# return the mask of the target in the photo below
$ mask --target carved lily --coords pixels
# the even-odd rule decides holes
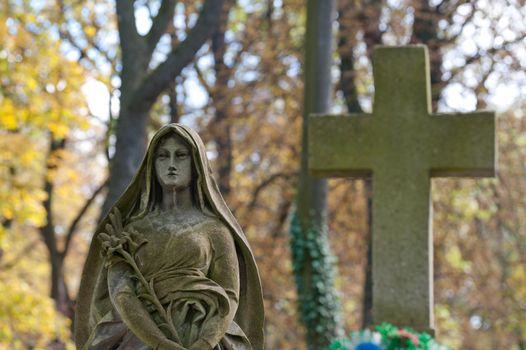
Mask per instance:
[[[135,259],[137,251],[140,247],[148,242],[137,232],[127,232],[123,230],[121,214],[116,207],[113,212],[109,214],[111,223],[106,225],[107,233],[100,233],[99,236],[102,241],[102,248],[106,255],[106,263],[110,264],[116,261],[123,261],[132,267],[136,277],[146,291],[137,296],[140,298],[149,302],[155,306],[156,310],[163,319],[163,323],[158,326],[166,329],[170,332],[172,340],[181,344],[181,342],[171,316],[171,304],[167,311],[159,301],[154,288],[154,280],[152,279],[148,282],[140,270]]]

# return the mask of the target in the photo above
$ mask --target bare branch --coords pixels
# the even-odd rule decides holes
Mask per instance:
[[[95,41],[84,35],[84,38],[88,44],[88,47],[85,47],[79,43],[77,39],[67,30],[59,26],[59,34],[62,39],[66,41],[76,49],[78,50],[80,55],[80,59],[83,59],[89,62],[91,66],[96,67],[96,62],[88,56],[88,49],[92,48],[96,50],[103,58],[109,62],[113,61],[108,52],[101,47]],[[65,15],[67,11],[63,0],[57,0],[57,5],[59,8],[59,17],[62,23],[65,23],[66,21]],[[95,23],[91,23],[98,31],[102,28]]]
[[[148,56],[150,56],[153,52],[162,35],[165,33],[167,28],[173,19],[175,10],[176,0],[163,0],[157,14],[153,20],[152,26],[150,30],[146,36],[146,41],[148,48]]]
[[[248,52],[248,51],[252,46],[255,42],[251,40],[246,40],[248,39],[244,38],[245,40],[240,41],[239,45],[241,45],[240,49],[236,52],[234,58],[232,59],[232,63],[230,66],[231,69],[234,69],[239,66],[241,61],[241,57],[244,52]]]
[[[283,233],[286,229],[284,226],[289,215],[290,211],[293,201],[287,198],[286,198],[280,203],[278,211],[278,217],[276,221],[275,227],[271,235],[274,239],[278,237],[283,234]]]
[[[249,51],[250,47],[251,49],[254,44],[258,43],[252,38],[248,36],[248,31],[241,31],[238,33],[242,36],[236,41],[234,38],[234,40],[240,47],[236,52],[232,60],[232,64],[229,65],[229,68],[232,70],[239,66],[241,59],[242,54]],[[259,28],[266,19],[265,13],[264,13],[257,17],[255,15],[251,22],[254,28]]]
[[[472,2],[471,4],[472,8],[471,12],[465,19],[463,23],[462,23],[458,32],[445,40],[444,39],[444,44],[446,45],[451,44],[457,40],[459,38],[467,24],[470,23],[476,13],[474,4]]]
[[[87,48],[83,47],[67,30],[59,29],[59,35],[61,39],[66,41],[72,46],[79,51],[79,61],[83,60],[87,62],[88,62],[91,67],[96,67],[96,62],[88,56],[87,52]]]
[[[113,126],[115,121],[115,116],[114,116],[112,111],[113,107],[112,98],[113,94],[113,90],[111,87],[111,82],[109,87],[110,95],[108,107],[109,111],[108,115],[107,128],[105,138],[105,150],[104,148],[106,158],[108,162],[108,164],[111,164],[111,159],[109,151],[110,142],[110,138],[112,134],[113,130]]]
[[[12,268],[25,256],[33,250],[34,250],[35,245],[38,244],[39,239],[34,239],[20,250],[15,256],[8,261],[4,262],[5,263],[0,264],[0,270],[4,271]]]
[[[169,104],[168,102],[169,107],[170,121],[172,123],[178,123],[180,119],[182,112],[181,114],[180,106],[178,102],[177,93],[177,87],[178,81],[177,83],[178,78],[176,80],[172,82],[168,90]]]
[[[457,11],[460,6],[466,4],[471,4],[474,12],[475,8],[475,0],[460,0],[449,8],[442,9],[440,5],[446,4],[446,0],[438,6],[437,7],[437,13],[439,13],[443,14],[443,17],[447,19],[448,23],[449,21],[450,23],[453,16]]]
[[[490,67],[487,70],[482,76],[478,84],[474,89],[477,101],[476,108],[476,110],[485,109],[486,107],[486,101],[484,101],[485,93],[487,94],[487,89],[485,86],[485,84],[489,77],[494,71],[495,61],[495,59],[492,59]]]
[[[378,1],[375,0],[371,1],[366,1],[363,8],[360,12],[358,18],[361,24],[365,43],[366,43],[368,54],[370,60],[372,56],[373,48],[377,45],[381,44],[384,31],[380,30],[380,20],[382,12],[382,8],[384,7],[384,1]]]
[[[150,20],[152,20],[152,23],[154,18],[154,17],[151,4],[150,2],[146,1],[144,4],[144,5],[146,8],[147,9]]]
[[[451,70],[451,75],[443,84],[447,84],[452,81],[462,72],[465,67],[469,65],[477,62],[484,57],[488,57],[490,55],[494,55],[502,51],[507,51],[509,46],[515,44],[522,43],[520,42],[526,41],[525,35],[521,33],[515,39],[507,41],[501,45],[491,48],[487,50],[480,50],[474,55],[466,58],[465,63],[462,67],[457,67]]]
[[[116,1],[116,8],[118,23],[118,29],[120,37],[120,43],[121,47],[124,52],[133,52],[139,47],[143,46],[143,38],[138,34],[136,26],[135,19],[134,1],[125,0],[127,1]],[[123,57],[129,56],[124,54],[123,54]]]
[[[519,43],[525,41],[526,41],[525,36],[524,34],[519,34],[515,39],[507,41],[500,45],[492,48],[484,52],[484,53],[480,51],[475,55],[471,57],[466,60],[466,65],[473,63],[488,55],[492,55],[498,53],[499,51],[508,50],[508,46]]]
[[[10,229],[12,225],[13,221],[12,219],[3,219],[1,222],[2,227],[5,229]]]
[[[71,241],[73,237],[77,231],[77,227],[83,217],[96,198],[108,184],[108,179],[106,179],[93,193],[90,198],[86,201],[84,205],[77,214],[70,226],[67,233],[64,247],[61,253],[60,253],[63,258],[67,255],[70,245]]]
[[[111,58],[109,54],[109,53],[103,49],[100,45],[93,40],[91,40],[88,38],[86,39],[91,47],[92,48],[96,50],[99,54],[100,55],[109,63],[113,62],[112,56]]]
[[[47,195],[42,204],[46,213],[46,223],[39,231],[51,255],[56,254],[57,249],[52,210],[52,203],[53,199],[54,185],[48,174],[56,168],[56,165],[51,163],[49,160],[56,152],[65,148],[65,139],[55,140],[57,139],[51,139],[47,159],[46,179],[44,185],[44,190]]]
[[[200,83],[205,89],[207,92],[208,96],[211,96],[212,90],[213,89],[208,83],[205,78],[203,73],[199,67],[196,59],[196,61],[193,65],[193,67],[196,73],[198,79]]]
[[[223,5],[223,0],[207,0],[202,7],[200,13],[199,17],[195,25],[189,32],[186,38],[171,52],[163,63],[162,63],[144,79],[142,84],[137,90],[135,95],[142,98],[131,99],[137,103],[132,103],[131,109],[135,108],[139,109],[149,108],[153,105],[160,94],[170,83],[192,60],[197,52],[215,30],[219,20],[219,14]],[[120,1],[117,3],[124,3],[128,1]]]
[[[437,4],[435,6],[435,10],[437,13],[441,13],[442,11],[442,7],[448,3],[444,0],[441,1]]]
[[[356,43],[355,39],[357,31],[360,29],[355,23],[353,13],[357,11],[352,1],[345,1],[338,3],[338,11],[339,31],[337,45],[337,51],[340,57],[340,62],[339,66],[341,74],[338,89],[342,91],[347,109],[349,113],[361,113],[362,109],[359,102],[355,79],[357,74],[355,67],[353,54]],[[373,24],[363,20],[363,17],[367,17],[365,9],[361,9],[359,17],[361,23],[361,29],[364,31],[364,37],[367,47],[367,55],[370,60],[373,46],[381,43],[381,34],[379,31],[379,19],[375,19]],[[372,34],[376,29],[376,35]],[[379,42],[374,41],[379,40]]]
[[[284,172],[280,172],[271,175],[260,183],[258,186],[256,186],[254,190],[252,195],[252,199],[249,205],[248,206],[249,210],[253,210],[256,205],[259,195],[266,187],[270,185],[275,181],[281,178],[288,179],[298,176],[298,172],[290,172],[288,173]]]

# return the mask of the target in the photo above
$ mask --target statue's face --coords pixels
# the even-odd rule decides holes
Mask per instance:
[[[185,189],[190,186],[192,173],[191,169],[192,163],[192,159],[190,150],[186,143],[177,135],[168,136],[160,142],[155,153],[155,167],[157,180],[163,188],[171,188],[177,191]]]

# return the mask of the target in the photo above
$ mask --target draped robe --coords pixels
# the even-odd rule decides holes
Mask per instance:
[[[229,345],[237,349],[263,349],[263,323],[264,317],[261,287],[259,275],[253,254],[242,230],[221,196],[206,157],[206,150],[199,136],[188,127],[178,124],[169,124],[161,129],[154,135],[138,172],[127,189],[114,205],[122,213],[126,229],[133,229],[139,234],[148,232],[159,235],[149,239],[156,242],[164,234],[170,236],[163,245],[172,248],[162,252],[149,250],[146,244],[138,254],[139,261],[148,277],[156,279],[155,287],[167,307],[173,301],[175,323],[179,324],[180,331],[185,335],[185,342],[189,342],[197,337],[215,343],[214,337],[210,336],[205,321],[213,317],[222,317],[233,309],[233,319],[225,328],[220,343],[212,345],[229,349]],[[191,229],[195,234],[188,234],[189,244],[194,239],[208,242],[192,254],[198,254],[201,258],[183,274],[184,269],[178,265],[184,262],[179,254],[186,254],[185,228],[175,227],[145,228],[152,212],[152,204],[155,197],[153,166],[154,151],[160,139],[170,133],[178,134],[190,145],[196,173],[194,179],[197,202],[200,210],[210,218],[207,222],[196,223]],[[78,349],[87,349],[95,339],[104,339],[109,343],[118,342],[122,349],[149,349],[134,336],[120,319],[110,300],[108,288],[108,268],[102,255],[101,243],[97,236],[109,222],[108,216],[101,221],[92,241],[81,279],[75,318],[75,339]],[[234,281],[223,281],[215,269],[221,266],[216,245],[221,243],[229,245],[230,266],[231,270],[220,274],[225,277],[232,273]],[[153,255],[173,267],[160,266],[147,255]],[[163,271],[159,276],[154,277],[157,268]],[[137,287],[137,294],[141,293],[141,287]],[[191,287],[185,292],[185,285]],[[157,317],[152,311],[152,318]],[[202,290],[205,285],[206,293]]]

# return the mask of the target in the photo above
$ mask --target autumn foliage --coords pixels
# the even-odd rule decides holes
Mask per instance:
[[[81,268],[107,189],[108,166],[115,154],[119,101],[123,89],[115,1],[99,0],[82,3],[70,0],[52,1],[6,0],[0,4],[0,349],[72,348],[70,327]],[[392,45],[423,42],[432,48],[434,102],[438,111],[467,111],[486,108],[498,110],[499,177],[489,180],[433,179],[435,267],[435,310],[439,342],[457,349],[524,349],[526,345],[526,212],[524,170],[526,162],[526,132],[524,91],[526,58],[524,50],[524,9],[518,1],[359,1],[341,0],[335,24],[333,111],[370,110],[373,93],[369,56],[372,46],[382,43]],[[153,104],[144,127],[147,136],[161,125],[175,120],[193,127],[202,135],[227,202],[249,238],[261,272],[266,312],[266,345],[268,349],[305,349],[303,328],[299,322],[288,232],[296,194],[300,156],[305,20],[305,3],[298,0],[257,1],[225,1],[225,15],[213,35]],[[335,286],[340,295],[346,330],[362,328],[367,242],[367,187],[363,180],[338,179],[329,181],[329,238],[338,269]],[[178,1],[173,20],[156,46],[148,70],[153,70],[184,38],[195,23],[201,2]],[[161,1],[137,0],[134,8],[138,35],[145,35]]]

